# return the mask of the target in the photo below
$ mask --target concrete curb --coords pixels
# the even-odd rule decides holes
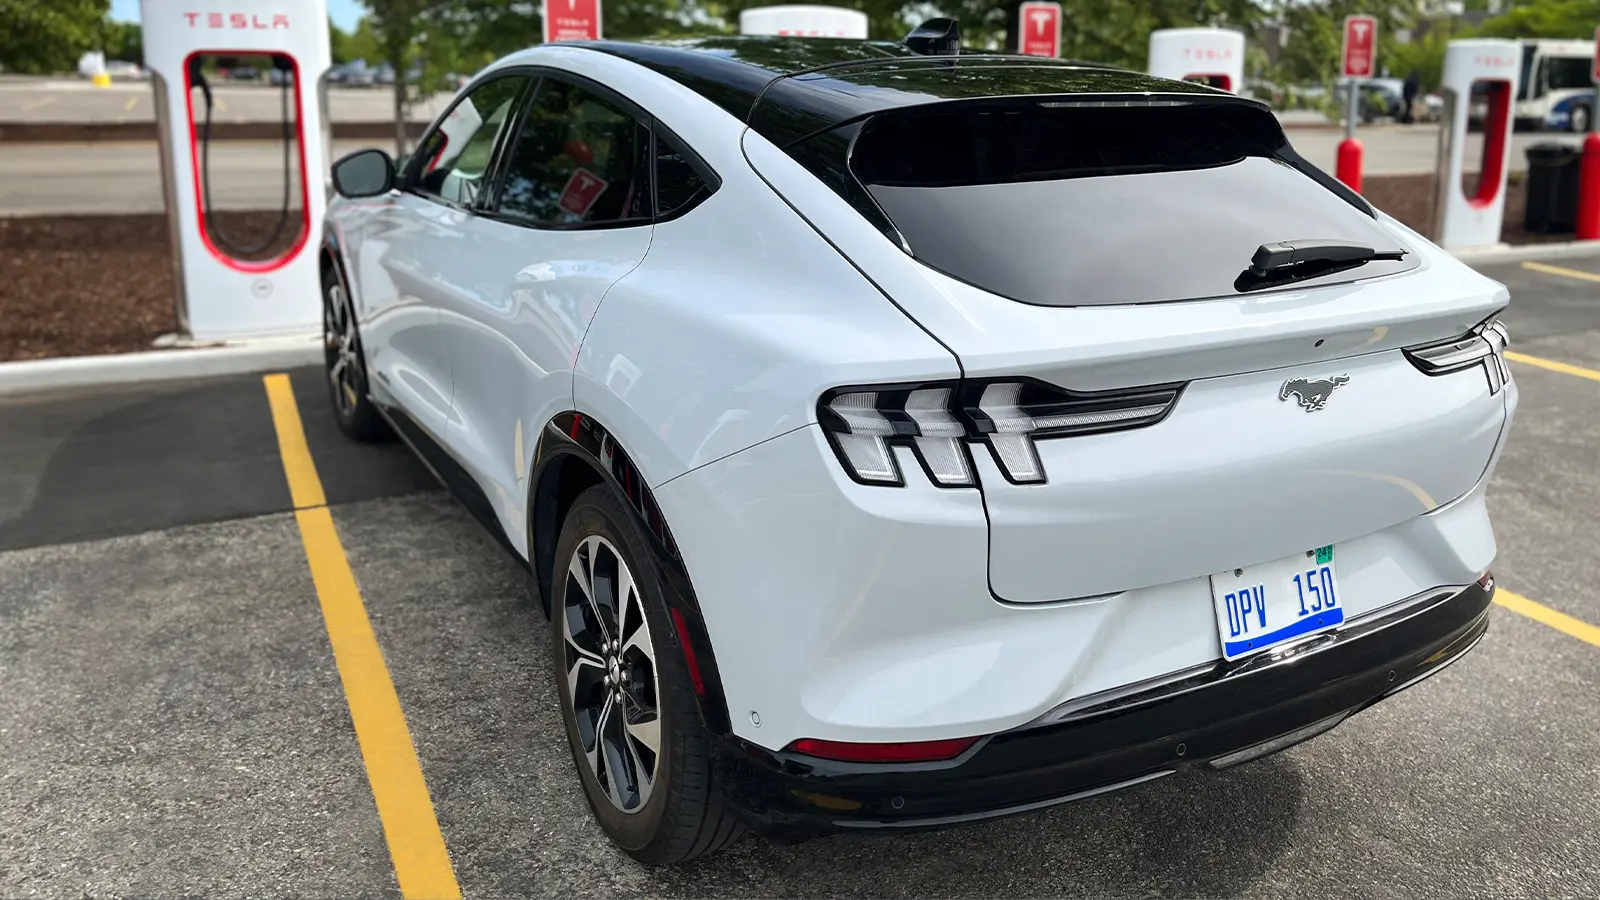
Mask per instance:
[[[1600,241],[1573,241],[1569,242],[1491,247],[1454,251],[1453,256],[1470,265],[1477,265],[1512,262],[1567,259],[1600,256]]]
[[[92,385],[126,384],[257,372],[319,364],[323,361],[323,348],[315,336],[265,339],[208,347],[154,350],[135,353],[20,361],[0,363],[0,396]]]

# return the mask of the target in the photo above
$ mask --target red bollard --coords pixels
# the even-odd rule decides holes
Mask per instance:
[[[1600,133],[1590,132],[1584,140],[1580,167],[1579,192],[1576,227],[1576,238],[1580,240],[1591,240],[1600,239]]]
[[[1339,144],[1337,151],[1336,178],[1358,194],[1362,191],[1362,173],[1363,147],[1358,138],[1348,137]]]

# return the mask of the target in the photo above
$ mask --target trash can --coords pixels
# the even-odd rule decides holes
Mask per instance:
[[[1579,189],[1581,148],[1547,141],[1528,146],[1526,152],[1528,167],[1524,226],[1529,232],[1558,233],[1575,231]]]

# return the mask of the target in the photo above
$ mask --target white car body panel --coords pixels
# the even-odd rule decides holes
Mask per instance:
[[[443,437],[488,496],[511,543],[525,553],[527,480],[536,437],[546,421],[573,407],[573,369],[583,337],[608,290],[642,260],[650,246],[652,228],[648,225],[589,231],[536,230],[476,216],[462,226],[463,237],[451,249],[456,277],[432,298],[441,311],[442,336],[449,353],[454,390],[450,422]]]
[[[1515,384],[1493,393],[1481,370],[1426,377],[1399,350],[1464,332],[1507,304],[1507,291],[1385,218],[1423,260],[1403,276],[1310,289],[1145,306],[1035,307],[986,292],[917,263],[785,152],[704,97],[663,75],[605,53],[553,44],[514,55],[489,68],[538,64],[604,82],[655,116],[718,172],[722,187],[686,215],[645,226],[570,232],[520,228],[408,196],[336,204],[331,217],[351,273],[376,394],[420,419],[480,484],[512,545],[526,556],[527,500],[538,434],[556,413],[574,411],[604,425],[652,488],[703,612],[735,735],[774,751],[799,738],[865,742],[915,741],[988,734],[1025,725],[1076,699],[1212,664],[1223,658],[1207,575],[1335,542],[1350,621],[1439,587],[1469,585],[1484,573],[1496,552],[1483,495],[1517,402]],[[839,386],[1024,375],[1080,391],[1188,381],[1169,417],[1150,428],[1037,441],[1047,483],[1010,485],[982,444],[970,444],[981,488],[934,488],[906,447],[896,448],[904,487],[864,485],[849,478],[818,423],[818,398]],[[1314,415],[1278,397],[1286,378],[1351,376]]]
[[[692,472],[656,490],[656,497],[671,524],[716,646],[735,734],[773,750],[801,737],[868,742],[916,741],[996,732],[1028,724],[1072,699],[1220,661],[1221,652],[1208,579],[1203,575],[1088,602],[1031,605],[1003,604],[993,599],[984,573],[989,537],[978,492],[940,489],[916,478],[897,491],[857,484],[840,472],[817,426],[781,436]],[[1339,576],[1350,622],[1438,586],[1470,584],[1494,558],[1495,544],[1483,500],[1486,479],[1471,494],[1433,512],[1339,545]],[[902,449],[902,467],[915,467]]]

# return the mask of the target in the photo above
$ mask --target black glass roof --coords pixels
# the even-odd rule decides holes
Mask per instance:
[[[898,43],[827,39],[768,37],[716,37],[658,42],[585,42],[586,46],[650,67],[707,97],[780,146],[855,118],[890,109],[950,100],[1069,94],[1221,94],[1207,87],[1163,79],[1093,63],[1013,55],[973,54],[951,57],[920,56]]]

